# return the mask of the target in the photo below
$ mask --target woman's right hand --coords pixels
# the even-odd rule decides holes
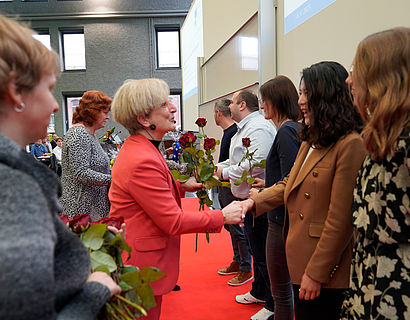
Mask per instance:
[[[265,186],[265,180],[259,178],[255,178],[255,179],[252,185],[250,186],[253,188],[264,188]]]
[[[115,281],[107,274],[105,272],[97,271],[98,272],[94,272],[88,277],[87,282],[97,282],[107,287],[110,291],[110,297],[121,292],[121,289]]]

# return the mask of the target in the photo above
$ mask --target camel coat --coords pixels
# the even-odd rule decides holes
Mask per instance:
[[[282,181],[251,198],[255,201],[255,209],[257,214],[267,211],[281,204],[285,204],[286,210],[284,233],[287,261],[293,284],[300,284],[304,272],[313,279],[320,282],[324,288],[348,288],[349,282],[350,268],[353,244],[353,227],[351,221],[351,207],[353,191],[358,173],[366,153],[361,137],[356,133],[351,133],[330,146],[322,149],[314,149],[303,166],[303,163],[311,146],[303,142],[289,176]]]

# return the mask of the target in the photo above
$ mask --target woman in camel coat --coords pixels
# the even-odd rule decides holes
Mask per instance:
[[[242,202],[244,209],[253,208],[257,215],[285,203],[286,211],[284,233],[287,261],[294,291],[295,319],[338,319],[343,298],[343,292],[349,285],[349,273],[353,240],[353,229],[350,221],[352,194],[358,172],[366,153],[359,132],[361,125],[360,115],[352,104],[348,87],[344,81],[348,74],[340,64],[333,62],[321,62],[303,70],[303,74],[300,86],[300,97],[298,102],[304,117],[304,125],[301,136],[303,142],[289,176],[282,181]]]

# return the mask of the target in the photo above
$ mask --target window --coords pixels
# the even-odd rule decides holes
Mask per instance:
[[[80,93],[76,94],[70,95],[65,95],[65,109],[64,111],[66,119],[65,124],[65,131],[72,127],[72,119],[75,109],[79,104],[80,98],[81,100],[82,94]]]
[[[64,66],[64,70],[82,70],[86,69],[85,52],[85,46],[84,31],[62,31],[62,46]]]
[[[157,59],[157,68],[180,68],[180,56],[179,33],[179,29],[173,29],[156,29],[156,37]]]
[[[33,37],[38,40],[45,46],[50,50],[51,50],[50,38],[50,34],[49,36],[48,31],[38,31],[37,30],[38,34],[34,34]]]
[[[169,99],[173,105],[177,108],[177,110],[174,114],[176,129],[179,130],[182,128],[181,104],[181,93],[176,93],[171,92],[170,96],[169,94]]]

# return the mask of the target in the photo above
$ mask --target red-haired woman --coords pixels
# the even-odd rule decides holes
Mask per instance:
[[[108,216],[110,207],[108,197],[108,187],[111,183],[111,179],[108,156],[103,150],[98,140],[94,134],[96,130],[103,128],[109,118],[108,114],[110,110],[112,99],[101,92],[97,91],[87,91],[83,95],[78,106],[73,115],[73,127],[68,130],[63,143],[62,152],[62,177],[63,193],[60,200],[63,206],[64,211],[71,219],[76,215],[85,213],[89,214],[92,220],[96,221],[103,217]]]

